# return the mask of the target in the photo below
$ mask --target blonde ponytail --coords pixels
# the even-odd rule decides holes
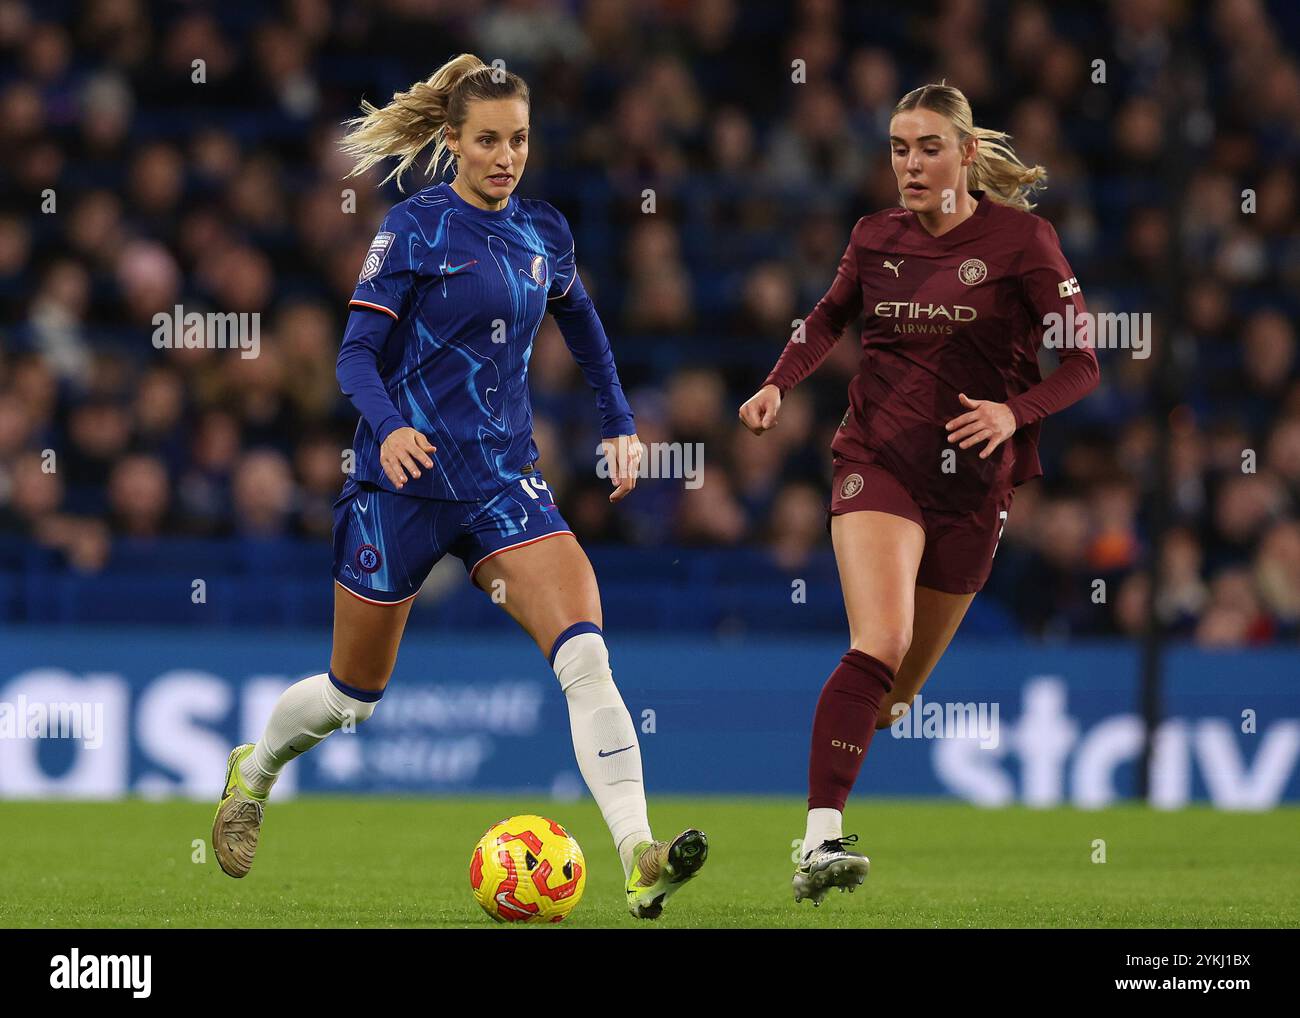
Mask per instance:
[[[348,129],[340,148],[356,160],[347,177],[360,175],[391,156],[400,160],[382,182],[396,179],[401,190],[401,178],[424,149],[434,145],[426,170],[436,178],[441,172],[443,162],[451,159],[445,127],[457,134],[463,124],[471,101],[516,98],[529,103],[529,87],[518,75],[490,66],[473,54],[461,54],[444,63],[429,79],[414,83],[407,91],[395,93],[388,104],[380,108],[367,101],[360,103],[363,115],[344,122]]]
[[[946,117],[954,124],[960,144],[974,136],[979,142],[975,160],[967,170],[967,190],[984,190],[994,201],[1025,211],[1031,211],[1035,206],[1030,200],[1034,193],[1046,186],[1047,172],[1041,165],[1027,166],[1015,155],[1008,134],[991,129],[975,127],[969,102],[958,88],[941,83],[926,85],[913,90],[903,97],[895,108],[892,115],[919,108],[931,110]]]

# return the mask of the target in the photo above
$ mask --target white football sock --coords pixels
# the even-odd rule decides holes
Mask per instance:
[[[564,640],[551,663],[566,697],[576,759],[584,779],[609,828],[627,876],[633,864],[632,849],[642,841],[652,840],[642,778],[642,761],[634,725],[612,677],[607,649],[601,633],[583,632]]]
[[[340,690],[331,680],[327,672],[306,678],[289,687],[278,699],[262,736],[240,766],[240,774],[250,789],[261,796],[268,793],[285,764],[303,753],[346,724],[359,724],[371,716],[378,703],[357,699]]]
[[[831,808],[813,808],[808,811],[807,825],[801,854],[805,857],[827,840],[839,839],[842,835],[842,811]]]

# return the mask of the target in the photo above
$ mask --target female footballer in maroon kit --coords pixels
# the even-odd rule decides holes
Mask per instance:
[[[832,886],[852,890],[868,875],[869,859],[845,846],[857,840],[842,834],[842,812],[875,731],[902,716],[936,664],[986,578],[1017,485],[1042,474],[1036,446],[1042,418],[1080,399],[1098,384],[1098,368],[1082,295],[1050,223],[1030,213],[1029,195],[1044,183],[1045,170],[1020,163],[1002,133],[974,127],[967,98],[951,85],[927,85],[904,96],[891,117],[890,142],[902,206],[862,218],[856,224],[832,285],[788,344],[762,388],[740,408],[740,419],[757,435],[776,425],[782,396],[820,365],[846,326],[865,310],[860,369],[849,387],[849,407],[832,443],[834,473],[829,524],[850,627],[851,647],[825,683],[814,714],[809,774],[809,812],[803,853],[793,880],[795,899],[819,903]],[[1036,354],[1045,332],[1061,337],[1058,369],[1042,381]]]

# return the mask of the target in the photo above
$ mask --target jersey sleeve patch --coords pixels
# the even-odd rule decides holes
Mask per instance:
[[[358,284],[364,283],[375,277],[382,267],[395,238],[395,233],[382,231],[376,235],[365,256],[361,272],[358,279]]]

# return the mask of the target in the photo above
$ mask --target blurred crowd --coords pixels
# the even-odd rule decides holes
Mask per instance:
[[[1054,222],[1092,311],[1158,312],[1172,246],[1183,235],[1185,320],[1172,439],[1174,527],[1160,563],[1152,562],[1147,501],[1154,479],[1156,358],[1103,349],[1101,388],[1043,426],[1044,478],[1019,488],[985,596],[1003,603],[1023,632],[1058,637],[1141,632],[1154,568],[1165,577],[1157,611],[1178,634],[1210,646],[1263,643],[1300,636],[1300,375],[1295,361],[1300,262],[1295,170],[1300,158],[1300,9],[1287,2],[1132,0],[1102,6],[968,1],[914,5],[720,0],[462,1],[147,3],[142,0],[0,0],[0,531],[11,544],[42,547],[74,575],[111,571],[118,543],[183,537],[313,542],[327,561],[331,511],[356,418],[333,377],[348,298],[377,223],[401,194],[372,177],[345,181],[339,127],[365,97],[380,104],[461,50],[504,61],[532,86],[533,151],[519,193],[552,201],[573,223],[580,268],[610,334],[643,442],[702,444],[703,484],[647,479],[617,508],[597,472],[595,404],[551,319],[541,327],[531,364],[537,444],[564,513],[584,542],[698,551],[761,545],[788,575],[825,556],[829,446],[859,354],[853,326],[818,373],[786,399],[779,429],[757,440],[738,425],[735,408],[758,386],[800,318],[826,290],[855,219],[898,202],[885,139],[891,106],[912,86],[945,78],[968,94],[978,124],[1010,131],[1020,157],[1051,174],[1037,211]],[[152,316],[180,304],[187,310],[261,313],[261,352],[155,349]],[[1162,176],[1168,165],[1163,71],[1180,37],[1194,64],[1184,115],[1194,150],[1187,193],[1171,218]]]

